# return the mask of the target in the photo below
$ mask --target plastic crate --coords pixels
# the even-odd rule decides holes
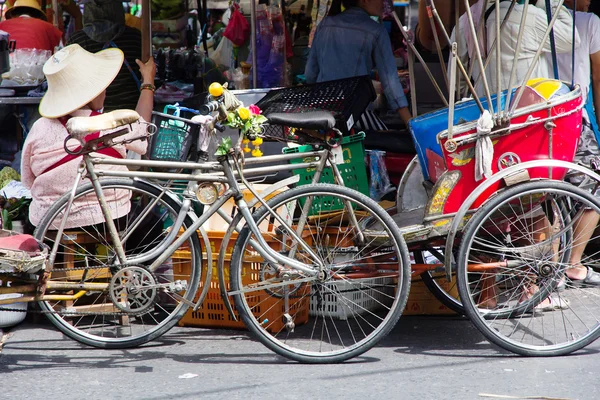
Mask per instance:
[[[312,293],[311,296],[309,315],[315,315],[340,319],[345,320],[355,315],[363,314],[380,308],[394,293],[393,278],[385,277],[373,277],[369,278],[355,279],[350,282],[343,280],[336,280],[326,283],[330,288],[319,297],[316,293]]]
[[[348,132],[360,118],[369,104],[376,99],[376,93],[369,76],[355,77],[312,84],[272,90],[256,104],[268,118],[269,113],[299,113],[311,111],[330,111],[336,119],[336,127],[343,132]]]
[[[189,310],[179,322],[179,326],[191,326],[211,328],[222,328],[245,329],[245,325],[239,317],[232,299],[232,304],[237,320],[234,320],[228,312],[221,297],[215,258],[212,268],[212,277],[207,295],[198,311]],[[277,332],[284,328],[283,311],[283,301],[278,302],[264,291],[257,291],[252,298],[248,297],[249,304],[255,311],[255,315],[266,321],[264,327],[271,332]],[[294,319],[295,325],[306,323],[308,319],[309,300],[308,296],[310,285],[303,285],[298,292],[290,296],[289,307],[289,313]],[[186,274],[190,267],[190,253],[186,251],[178,251],[173,256],[174,273]],[[253,283],[258,281],[261,267],[260,263],[247,262],[243,267],[242,279],[245,284]],[[217,255],[223,239],[223,232],[208,232],[211,243],[213,255]],[[229,265],[231,258],[230,250],[235,242],[236,234],[234,233],[232,239],[228,245],[224,268],[227,285],[229,291]],[[279,242],[268,235],[263,236],[272,248],[276,248]],[[198,291],[198,297],[202,289],[202,283]],[[197,301],[197,296],[193,301]]]
[[[152,160],[169,161],[186,161],[193,143],[199,134],[200,125],[179,117],[158,113],[153,113],[152,121],[156,126],[158,130],[152,137],[148,158]]]
[[[341,142],[344,159],[344,164],[338,164],[338,168],[344,181],[344,185],[349,188],[354,189],[368,196],[369,194],[369,184],[367,174],[365,159],[365,152],[363,144],[365,134],[361,132],[355,135],[347,136],[342,138]],[[297,185],[302,185],[311,184],[315,173],[315,168],[307,168],[305,169],[295,169],[294,173],[301,176]],[[303,153],[313,151],[311,144],[292,148],[284,148],[283,152],[287,154],[292,153]],[[334,176],[331,168],[325,168],[321,175],[320,183],[334,183]],[[307,157],[302,159],[296,159],[290,160],[290,163],[295,164],[313,161],[313,157]],[[326,211],[333,211],[343,209],[343,204],[331,204]],[[311,213],[313,215],[319,212],[319,205],[315,204],[312,208]]]

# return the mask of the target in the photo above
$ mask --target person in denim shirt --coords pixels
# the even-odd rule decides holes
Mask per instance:
[[[335,15],[334,4],[331,12],[318,27],[309,55],[305,72],[305,76],[308,83],[320,82],[370,74],[373,69],[377,70],[389,107],[397,111],[404,122],[408,123],[411,116],[403,88],[399,80],[391,43],[388,34],[383,25],[374,21],[371,16],[381,17],[383,10],[383,0],[341,0],[346,10],[340,14]]]

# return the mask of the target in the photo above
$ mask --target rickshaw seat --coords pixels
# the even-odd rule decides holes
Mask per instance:
[[[438,134],[448,129],[448,107],[424,114],[414,118],[409,121],[409,127],[415,146],[418,158],[422,171],[425,180],[435,181],[437,177],[430,174],[434,167],[429,165],[430,161],[444,165],[442,150],[438,141]],[[454,111],[454,125],[477,120],[480,116],[480,111],[475,99],[469,99],[456,103]],[[480,100],[484,108],[487,108],[487,99],[481,98]],[[506,91],[503,91],[501,101],[501,107],[504,107],[504,102]],[[495,107],[495,101],[496,95],[492,95],[492,103]]]
[[[296,128],[318,130],[330,130],[334,128],[336,124],[336,121],[334,117],[330,112],[322,111],[309,111],[311,112],[293,113],[269,113],[267,116],[271,125],[279,125],[292,127]]]

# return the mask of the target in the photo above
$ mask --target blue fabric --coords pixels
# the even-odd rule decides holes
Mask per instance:
[[[321,82],[364,75],[370,75],[373,68],[377,69],[385,96],[391,109],[396,109],[409,106],[404,91],[398,77],[396,65],[389,36],[384,26],[372,20],[366,11],[360,8],[351,8],[338,15],[325,18],[318,28],[310,51],[305,73],[307,83]]]
[[[587,101],[585,105],[585,109],[587,113],[591,127],[594,133],[597,142],[600,143],[600,132],[599,127],[597,123],[594,107],[593,96],[593,88],[591,84],[588,91]]]

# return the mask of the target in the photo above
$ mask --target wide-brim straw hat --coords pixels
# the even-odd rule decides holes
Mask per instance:
[[[110,48],[94,53],[90,53],[77,44],[72,44],[62,49],[49,58],[44,65],[43,70],[48,82],[48,89],[41,101],[39,111],[42,116],[48,118],[56,118],[64,116],[86,105],[101,94],[111,83],[120,71],[124,58],[123,52],[116,48]]]
[[[10,19],[16,16],[14,12],[21,10],[32,17],[38,18],[47,21],[46,13],[41,9],[40,3],[36,0],[17,0],[12,7],[8,8],[5,13],[5,18]]]

